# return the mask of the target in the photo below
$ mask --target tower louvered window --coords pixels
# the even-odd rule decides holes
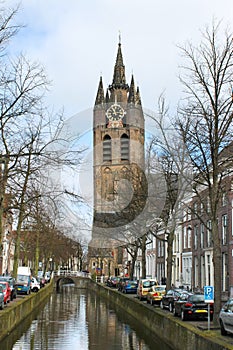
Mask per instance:
[[[109,161],[113,160],[112,159],[112,152],[111,137],[109,135],[105,135],[103,142],[103,160],[104,162]]]
[[[128,135],[124,134],[121,137],[121,160],[129,160],[129,139]]]

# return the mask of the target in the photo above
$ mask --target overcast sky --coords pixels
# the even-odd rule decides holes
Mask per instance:
[[[130,84],[131,74],[134,73],[135,83],[139,85],[143,107],[156,112],[158,96],[165,91],[167,101],[173,109],[181,97],[181,87],[178,80],[178,66],[182,63],[177,45],[184,45],[187,40],[197,45],[201,38],[200,30],[211,24],[214,18],[218,21],[222,20],[224,27],[233,23],[233,0],[227,0],[124,0],[22,0],[17,22],[25,25],[14,40],[11,46],[11,54],[22,52],[32,61],[38,61],[45,67],[48,77],[52,82],[47,99],[48,105],[56,111],[64,109],[64,118],[67,128],[71,129],[73,133],[81,133],[90,141],[92,122],[92,112],[96,96],[100,75],[102,75],[105,91],[107,86],[112,83],[113,71],[117,52],[120,30],[123,57],[126,70],[126,79]],[[63,186],[79,183],[82,192],[92,201],[92,146],[90,151],[83,163],[85,168],[79,174],[79,178],[68,169],[69,174],[63,175]],[[4,3],[9,6],[18,4],[17,0],[8,0]]]
[[[127,80],[129,84],[132,71],[140,89],[143,106],[151,110],[156,109],[158,97],[165,89],[167,100],[174,107],[181,95],[181,88],[178,81],[178,66],[181,61],[177,44],[184,44],[187,39],[196,44],[200,39],[200,30],[211,23],[213,18],[220,20],[226,25],[230,25],[233,21],[233,0],[140,0],[22,0],[18,18],[18,22],[26,25],[17,37],[12,46],[14,52],[23,51],[30,58],[43,64],[52,83],[47,102],[57,110],[64,107],[65,119],[88,108],[92,108],[94,104],[100,75],[102,75],[105,89],[112,82],[113,72],[116,57],[118,41],[120,30],[123,55]],[[7,0],[6,4],[18,4],[16,0]]]

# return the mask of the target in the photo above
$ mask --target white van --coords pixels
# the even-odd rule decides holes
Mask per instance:
[[[137,297],[141,300],[146,299],[147,295],[148,292],[150,288],[154,285],[158,285],[158,283],[157,279],[153,279],[151,278],[149,279],[139,279],[139,281],[137,291]]]

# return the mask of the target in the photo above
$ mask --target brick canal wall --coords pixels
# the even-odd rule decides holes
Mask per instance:
[[[4,309],[0,311],[0,342],[17,326],[36,309],[39,307],[52,292],[54,287],[52,282],[48,284],[37,293],[31,293],[31,295],[21,299],[17,300],[17,299],[9,303]]]
[[[118,291],[93,282],[93,286],[89,290],[93,290],[106,299],[110,301],[125,312],[129,314],[143,326],[175,350],[199,350],[203,349],[220,350],[233,349],[233,345],[227,344],[224,340],[218,339],[222,337],[216,336],[216,331],[200,330],[193,326],[188,322],[183,322],[180,318],[176,318],[170,313],[166,313],[159,308],[151,307],[135,298],[133,298]]]

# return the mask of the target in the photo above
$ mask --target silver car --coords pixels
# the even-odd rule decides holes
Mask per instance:
[[[220,312],[219,317],[219,321],[222,335],[227,335],[227,333],[229,333],[233,334],[233,298],[231,298],[226,302],[228,303],[224,304]]]

